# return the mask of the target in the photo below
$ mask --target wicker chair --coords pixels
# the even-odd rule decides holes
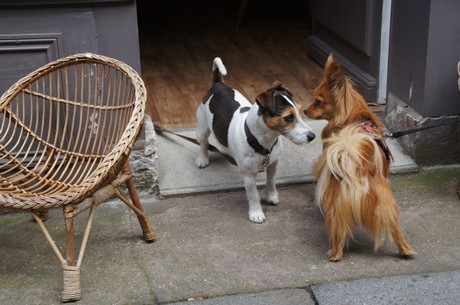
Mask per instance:
[[[18,81],[0,98],[0,209],[10,208],[30,211],[63,266],[63,280],[62,302],[81,299],[80,278],[80,269],[92,222],[95,207],[113,197],[117,197],[133,210],[139,219],[145,241],[154,241],[156,237],[139,200],[128,161],[128,157],[143,125],[146,91],[142,80],[132,68],[120,61],[96,54],[76,54],[47,64]],[[64,258],[44,225],[49,208],[63,207],[66,246]],[[74,217],[89,209],[87,224],[82,239],[79,255],[75,254]],[[123,183],[127,186],[129,196],[124,194]]]

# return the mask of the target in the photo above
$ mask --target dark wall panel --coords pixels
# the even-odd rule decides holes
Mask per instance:
[[[36,0],[32,1],[22,0],[15,1],[4,1],[0,3],[0,95],[20,78],[37,68],[52,60],[77,53],[88,52],[97,53],[118,59],[125,62],[140,73],[140,61],[136,5],[136,1],[106,0]],[[47,5],[37,5],[43,3]]]
[[[374,18],[370,1],[355,0],[343,1],[334,1],[327,0],[323,1],[318,1],[316,5],[317,7],[315,19],[318,24],[330,31],[348,43],[369,56],[371,55],[372,47],[371,43],[372,39],[372,28],[368,26]]]
[[[0,69],[4,81],[0,82],[0,92],[4,92],[11,85],[20,78],[52,60],[79,52],[97,52],[98,48],[93,14],[91,7],[31,7],[27,6],[11,7],[0,7]]]
[[[0,92],[2,93],[18,80],[32,71],[37,67],[37,63],[46,63],[58,57],[62,53],[61,40],[61,36],[59,33],[53,34],[38,34],[34,35],[18,34],[5,37],[0,36]]]
[[[458,77],[457,64],[460,59],[460,1],[456,0],[435,1],[429,0],[407,0],[405,1],[393,1],[388,76],[388,92],[409,105],[422,116],[429,117],[460,114],[460,94],[457,83]]]
[[[342,1],[330,0],[313,0],[313,30],[308,39],[308,54],[314,59],[323,65],[328,55],[332,53],[342,61],[345,69],[355,80],[359,89],[368,101],[375,102],[377,96],[380,55],[381,22],[382,14],[382,0],[346,0]]]

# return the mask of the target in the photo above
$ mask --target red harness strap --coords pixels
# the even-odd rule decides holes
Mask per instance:
[[[386,158],[389,162],[390,158],[393,159],[391,152],[387,144],[386,143],[384,138],[376,134],[375,133],[373,129],[373,128],[377,127],[370,121],[366,121],[361,124],[361,126],[369,135],[373,137],[373,138],[381,148],[385,154]]]

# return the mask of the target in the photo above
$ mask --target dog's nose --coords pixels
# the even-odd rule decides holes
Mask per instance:
[[[307,117],[308,115],[308,108],[307,108],[303,110],[303,112]]]
[[[316,135],[312,132],[311,132],[307,134],[308,141],[313,141],[315,139]]]

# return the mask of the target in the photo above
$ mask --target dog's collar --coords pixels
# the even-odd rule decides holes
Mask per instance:
[[[259,173],[264,171],[266,166],[268,165],[271,151],[278,141],[278,138],[273,145],[270,150],[269,150],[262,146],[256,138],[252,133],[249,128],[246,121],[245,120],[244,126],[247,142],[254,150],[256,152],[264,156],[265,157],[259,169]]]

